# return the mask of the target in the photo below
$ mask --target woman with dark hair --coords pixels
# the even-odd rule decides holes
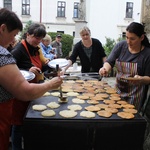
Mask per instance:
[[[109,71],[116,65],[117,70],[116,81],[116,87],[117,91],[121,96],[121,98],[125,100],[131,104],[134,104],[136,109],[140,111],[146,97],[148,84],[150,84],[150,44],[145,34],[144,30],[144,26],[141,24],[136,22],[132,22],[126,29],[126,40],[124,41],[119,42],[113,49],[111,53],[101,69],[99,70],[99,74],[103,76],[107,76]],[[129,77],[134,77],[132,81],[128,80],[125,80]]]
[[[14,97],[20,100],[25,101],[30,101],[39,97],[40,97],[46,92],[50,90],[58,88],[61,84],[63,80],[59,77],[54,78],[47,82],[40,84],[30,83],[25,80],[17,66],[15,61],[13,57],[10,52],[6,49],[10,43],[11,44],[14,40],[15,36],[17,35],[20,30],[21,32],[23,27],[21,22],[15,13],[4,8],[0,9],[0,150],[7,150],[9,146],[9,139],[11,126],[12,112],[12,104]]]
[[[11,52],[13,55],[16,61],[17,66],[21,69],[29,71],[34,73],[36,77],[31,81],[30,82],[34,83],[38,83],[42,78],[42,73],[41,75],[42,69],[42,67],[50,60],[48,59],[41,59],[41,56],[39,55],[43,55],[39,45],[42,40],[45,36],[46,35],[46,31],[44,26],[43,24],[35,23],[34,23],[29,26],[27,31],[25,35],[23,40],[19,43],[14,48]],[[25,102],[17,100],[14,100],[13,102],[13,106],[12,131],[12,149],[15,150],[21,150],[22,148],[22,130],[23,118],[29,103],[30,102]]]

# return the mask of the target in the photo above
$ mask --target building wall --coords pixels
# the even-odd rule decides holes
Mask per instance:
[[[91,30],[91,36],[97,38],[103,43],[101,44],[105,44],[106,38],[104,37],[108,37],[117,40],[121,35],[123,31],[124,33],[127,26],[127,25],[133,21],[140,22],[141,18],[141,4],[142,0],[103,0],[105,1],[99,0],[84,0],[86,3],[86,20],[87,24]],[[65,34],[68,34],[73,35],[73,32],[75,32],[75,22],[73,18],[73,8],[74,2],[80,2],[80,0],[62,0],[66,2],[66,17],[64,18],[58,18],[57,15],[57,1],[59,0],[30,0],[30,16],[22,16],[21,13],[21,4],[22,0],[12,0],[12,10],[15,11],[23,23],[24,24],[24,26],[27,21],[31,20],[35,22],[40,22],[45,24],[47,32],[51,32],[64,31]],[[133,9],[134,7],[133,14],[133,19],[127,19],[125,18],[126,6],[126,2],[133,2],[134,4]],[[4,0],[0,1],[0,7],[3,7],[3,1]],[[41,9],[40,8],[40,2],[42,2]]]
[[[92,34],[93,37],[97,38],[103,43],[105,43],[105,37],[108,37],[116,40],[117,39],[119,38],[123,31],[124,33],[127,26],[127,25],[134,21],[139,22],[140,22],[141,4],[141,0],[129,0],[131,1],[125,0],[108,0],[102,1],[94,0],[90,0],[90,2],[87,11],[90,10],[88,13],[89,14],[88,19],[88,26],[90,27]],[[134,7],[133,14],[133,19],[127,19],[125,18],[126,6],[126,2],[133,2],[134,4],[133,9]]]

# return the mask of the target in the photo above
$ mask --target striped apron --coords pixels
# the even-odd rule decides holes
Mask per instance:
[[[143,96],[144,87],[146,87],[143,85],[139,85],[141,84],[136,85],[131,83],[130,84],[128,80],[123,80],[120,78],[125,77],[123,78],[130,77],[135,77],[133,76],[138,75],[137,67],[137,63],[131,62],[123,62],[116,60],[116,67],[117,69],[116,82],[117,80],[116,84],[117,94],[118,92],[121,96],[121,98],[125,100],[131,104],[135,105],[135,108],[138,110],[140,110],[142,104]]]

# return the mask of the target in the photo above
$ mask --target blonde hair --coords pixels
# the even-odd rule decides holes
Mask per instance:
[[[90,29],[86,26],[85,26],[81,28],[79,34],[80,32],[80,36],[84,31],[85,33],[85,31],[89,33],[90,36],[91,34],[91,33]]]
[[[47,34],[46,34],[44,38],[42,39],[43,41],[47,40],[51,42],[52,40],[51,36]]]

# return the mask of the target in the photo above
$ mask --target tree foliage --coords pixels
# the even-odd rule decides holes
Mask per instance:
[[[106,55],[109,56],[109,55],[116,43],[115,40],[107,37],[104,38],[106,38],[106,42],[104,46],[103,44],[103,46],[105,50]]]
[[[20,34],[20,41],[22,39],[24,35],[27,31],[29,27],[32,23],[33,23],[30,19],[26,24],[24,28],[23,29],[23,30]]]
[[[63,58],[64,58],[68,57],[71,50],[72,50],[73,40],[74,37],[72,36],[71,35],[59,33],[60,34],[61,34],[62,38],[61,43],[62,41],[62,46]],[[49,32],[47,33],[51,36],[52,40],[53,41],[54,41],[56,36],[58,33],[57,32]]]

